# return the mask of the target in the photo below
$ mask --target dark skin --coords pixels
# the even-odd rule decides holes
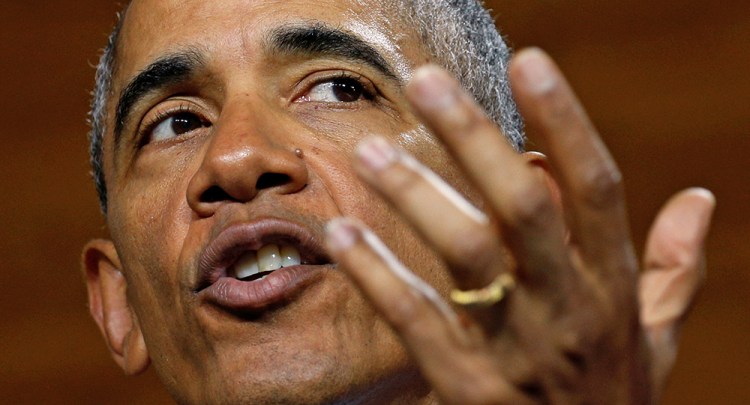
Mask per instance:
[[[638,264],[629,241],[622,192],[617,169],[572,92],[551,60],[539,50],[527,50],[517,55],[510,70],[515,94],[531,131],[550,149],[550,169],[561,188],[559,194],[504,142],[497,142],[499,133],[449,76],[434,67],[421,72],[410,86],[408,96],[426,122],[441,139],[486,199],[489,217],[478,219],[453,202],[402,152],[391,152],[378,140],[361,146],[357,166],[361,175],[395,205],[445,258],[458,285],[466,289],[483,287],[500,272],[511,272],[520,283],[505,302],[490,309],[469,309],[446,313],[429,288],[403,277],[401,270],[381,257],[362,226],[349,220],[336,223],[332,245],[348,272],[399,333],[444,403],[654,403],[674,362],[675,336],[700,281],[701,247],[713,206],[713,197],[703,189],[686,190],[673,198],[662,210],[652,229],[646,251],[645,272],[637,279]],[[441,201],[434,211],[418,207],[413,200]],[[457,236],[474,235],[469,243],[456,243]],[[564,216],[555,201],[561,197],[567,209]],[[445,100],[435,104],[437,90],[447,95]],[[376,272],[356,263],[376,263]],[[634,294],[640,281],[640,297]],[[511,251],[510,264],[504,249]]]
[[[177,401],[189,403],[321,403],[337,400],[385,403],[647,403],[657,395],[672,364],[677,331],[699,285],[702,247],[714,201],[708,192],[690,190],[672,199],[654,223],[639,287],[638,261],[630,244],[619,173],[563,78],[549,59],[537,50],[519,52],[510,71],[513,88],[532,135],[549,149],[551,158],[513,152],[497,129],[447,75],[433,67],[417,70],[429,57],[415,35],[378,5],[336,0],[311,3],[231,0],[220,2],[143,0],[132,3],[125,20],[108,122],[112,132],[117,101],[137,75],[159,60],[188,54],[187,72],[141,96],[123,113],[122,128],[105,136],[105,172],[108,182],[110,240],[92,241],[83,252],[92,312],[116,360],[127,373],[139,373],[152,363]],[[204,274],[223,274],[222,264],[205,265],[214,250],[234,261],[225,245],[241,235],[248,250],[256,250],[253,240],[290,243],[314,257],[308,263],[255,282],[223,281],[227,287],[212,295]],[[316,51],[290,52],[274,46],[274,34],[284,27],[312,24],[346,32],[370,46],[384,61]],[[501,273],[512,273],[518,283],[505,301],[482,311],[449,306],[444,298],[452,288],[481,289]]]

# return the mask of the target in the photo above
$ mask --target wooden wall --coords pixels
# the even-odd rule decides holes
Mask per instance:
[[[634,234],[639,247],[657,207],[670,195],[683,187],[706,185],[718,195],[719,209],[709,243],[707,286],[685,331],[679,362],[665,404],[750,404],[750,272],[750,190],[750,74],[750,2],[739,0],[716,2],[692,0],[635,1],[615,0],[499,0],[490,2],[510,41],[516,46],[539,45],[550,51],[569,75],[625,173]],[[153,374],[125,379],[111,360],[85,306],[85,293],[78,268],[79,249],[88,238],[105,234],[88,174],[85,115],[98,50],[103,44],[117,8],[115,2],[96,0],[0,1],[0,136],[3,144],[0,150],[0,253],[0,403],[129,404],[133,403],[170,403]]]

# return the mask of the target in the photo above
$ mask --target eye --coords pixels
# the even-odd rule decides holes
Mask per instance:
[[[203,121],[200,117],[193,113],[183,111],[161,119],[161,122],[155,125],[150,135],[151,141],[159,141],[174,138],[188,133],[201,128],[210,126],[211,125]]]
[[[305,101],[332,103],[352,103],[360,100],[364,98],[371,98],[369,94],[362,83],[353,78],[339,78],[320,83],[311,88],[308,94],[304,97]]]

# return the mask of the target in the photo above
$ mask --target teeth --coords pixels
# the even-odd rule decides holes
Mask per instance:
[[[288,267],[302,264],[301,263],[300,254],[296,248],[289,246],[282,246],[280,249],[280,253],[282,260],[282,267]]]
[[[241,256],[230,272],[238,279],[243,279],[262,272],[268,272],[277,270],[280,268],[293,266],[301,264],[301,259],[299,251],[295,248],[290,246],[279,246],[275,244],[271,244],[263,247],[258,252],[248,252]]]
[[[236,278],[241,279],[254,275],[260,272],[257,256],[255,252],[247,252],[242,256],[234,266]]]
[[[271,271],[276,270],[282,267],[282,261],[278,245],[272,244],[263,247],[257,252],[258,261],[261,271]]]

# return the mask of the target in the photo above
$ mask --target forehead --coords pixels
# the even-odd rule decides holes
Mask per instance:
[[[233,59],[237,61],[251,59],[259,52],[259,39],[278,26],[293,24],[318,22],[350,32],[364,39],[380,51],[396,66],[407,63],[400,59],[403,55],[402,48],[398,43],[415,39],[416,35],[405,35],[402,22],[396,21],[393,1],[353,0],[169,0],[134,0],[128,9],[121,34],[118,63],[118,76],[125,77],[144,68],[149,63],[170,50],[190,48],[203,50],[210,53],[220,50],[234,52]]]

